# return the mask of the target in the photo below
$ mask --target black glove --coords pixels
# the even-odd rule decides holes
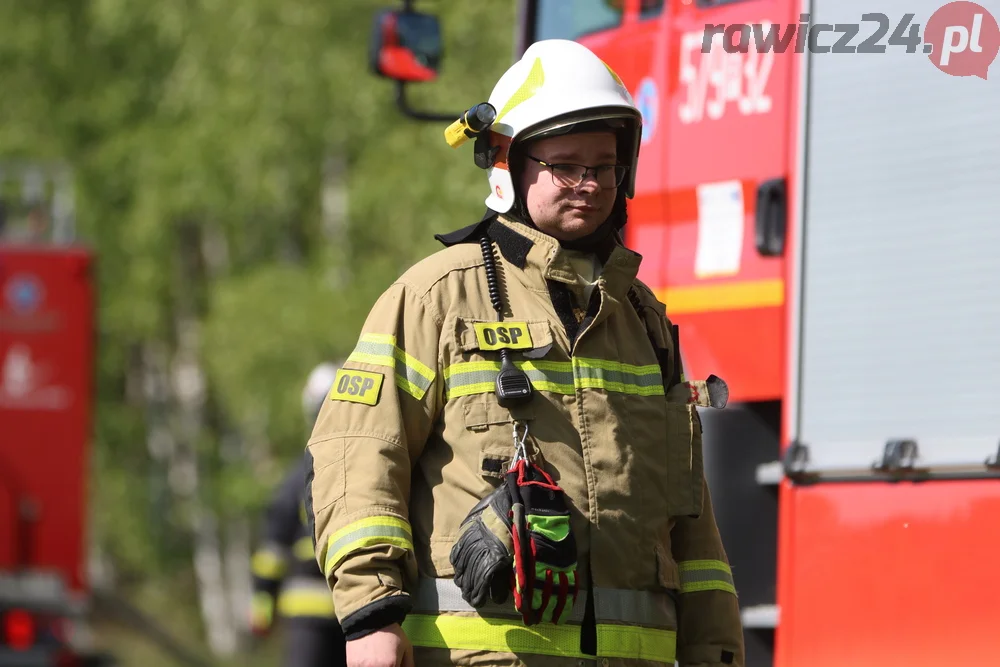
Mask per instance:
[[[514,546],[511,531],[511,498],[505,487],[501,485],[477,504],[462,522],[460,535],[450,553],[450,560],[455,571],[454,580],[461,590],[463,599],[475,608],[483,607],[489,599],[498,604],[506,602],[510,594],[512,583]]]

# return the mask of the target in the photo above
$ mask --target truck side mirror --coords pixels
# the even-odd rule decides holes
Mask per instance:
[[[436,79],[442,51],[442,42],[439,22],[436,16],[407,10],[384,10],[375,17],[370,48],[370,67],[376,74],[400,82],[426,82]]]

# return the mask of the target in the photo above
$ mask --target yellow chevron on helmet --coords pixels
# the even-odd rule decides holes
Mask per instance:
[[[504,116],[514,108],[523,102],[531,98],[544,83],[544,71],[541,59],[537,57],[534,61],[528,74],[521,86],[512,94],[498,114],[494,122],[500,122]]]
[[[500,77],[488,100],[499,112],[491,128],[490,144],[501,147],[495,163],[487,170],[491,191],[485,202],[489,208],[502,213],[509,211],[515,200],[515,192],[507,161],[507,149],[512,142],[524,141],[548,132],[567,131],[574,125],[585,121],[619,119],[623,132],[619,136],[619,145],[626,154],[619,156],[619,162],[632,166],[623,187],[628,198],[634,195],[634,168],[637,162],[640,139],[641,115],[620,77],[595,54],[583,45],[573,41],[555,39],[536,42]]]

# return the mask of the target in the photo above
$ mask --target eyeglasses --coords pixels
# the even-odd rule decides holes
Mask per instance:
[[[603,188],[615,188],[620,186],[628,170],[628,165],[607,165],[591,166],[563,163],[550,163],[529,155],[525,155],[530,159],[550,169],[553,185],[564,188],[575,188],[581,184],[588,174],[592,174],[598,185]]]

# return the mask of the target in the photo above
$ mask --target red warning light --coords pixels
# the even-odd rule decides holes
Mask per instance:
[[[21,610],[12,610],[5,613],[3,621],[4,636],[8,647],[17,650],[26,650],[34,646],[36,631],[35,622],[33,618],[28,612]]]

